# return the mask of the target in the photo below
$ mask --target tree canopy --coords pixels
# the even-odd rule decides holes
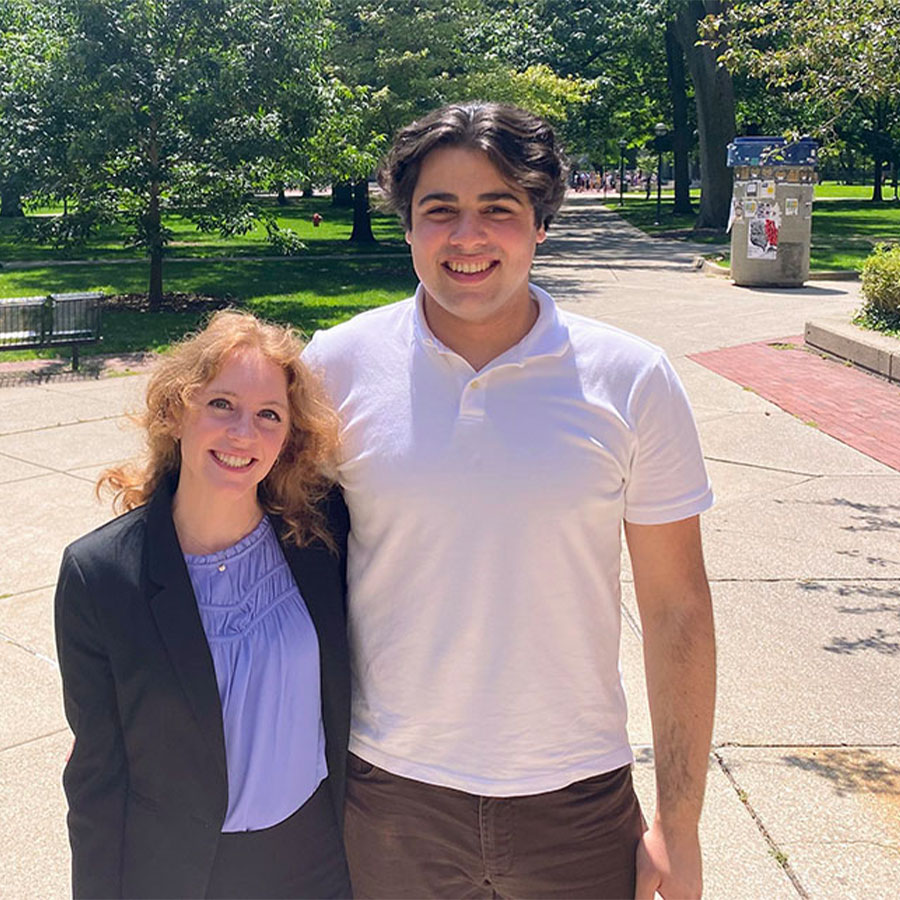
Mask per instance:
[[[900,148],[900,7],[894,0],[819,0],[814,4],[791,0],[736,0],[703,24],[705,37],[722,43],[721,61],[733,71],[750,75],[779,95],[795,111],[798,121],[785,130],[796,136],[801,128],[826,140],[856,143],[874,162],[873,199],[880,200],[883,163],[891,158],[897,167]]]
[[[479,98],[517,103],[554,122],[577,165],[616,165],[623,141],[631,159],[650,153],[655,122],[664,122],[672,135],[677,208],[689,210],[688,157],[698,143],[702,189],[698,226],[724,227],[731,192],[724,148],[740,127],[812,133],[831,141],[831,154],[872,160],[877,199],[885,160],[900,166],[900,12],[897,0],[638,0],[260,0],[5,0],[0,6],[0,215],[21,214],[23,197],[64,203],[67,215],[41,223],[62,241],[111,216],[130,222],[132,242],[150,255],[150,300],[161,298],[163,254],[169,240],[162,213],[176,207],[204,229],[239,234],[264,215],[257,195],[286,186],[343,182],[355,185],[354,240],[372,240],[367,182],[397,128],[443,103]],[[281,231],[270,216],[266,224],[275,243],[296,250],[296,234]]]

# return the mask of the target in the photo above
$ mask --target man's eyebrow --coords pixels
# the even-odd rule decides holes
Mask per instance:
[[[488,192],[477,195],[480,202],[495,202],[501,200],[513,201],[519,205],[523,205],[522,200],[514,194],[510,192]],[[433,192],[422,196],[416,205],[420,206],[428,202],[433,201],[455,202],[458,201],[458,196],[452,193],[446,192]]]
[[[456,195],[451,193],[433,192],[422,196],[416,205],[420,206],[430,201],[442,201],[453,202],[459,199]]]
[[[502,200],[510,200],[520,205],[523,205],[521,198],[510,192],[491,192],[487,193],[479,194],[479,200],[491,202]]]

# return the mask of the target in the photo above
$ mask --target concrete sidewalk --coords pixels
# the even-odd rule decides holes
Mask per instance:
[[[702,832],[709,898],[886,898],[896,896],[900,857],[900,544],[900,473],[827,435],[687,357],[691,354],[800,334],[811,316],[845,316],[859,304],[857,283],[813,283],[800,290],[741,289],[690,268],[698,248],[644,237],[589,197],[573,197],[540,252],[534,278],[569,309],[610,322],[664,346],[683,378],[695,409],[718,503],[703,521],[707,560],[713,586],[719,645],[719,703]],[[70,741],[62,714],[52,634],[52,594],[62,548],[75,537],[106,520],[110,512],[93,498],[93,481],[103,467],[133,454],[138,447],[123,414],[141,396],[145,375],[0,388],[0,676],[5,689],[0,704],[0,897],[64,897],[68,890],[68,860],[60,773]],[[648,814],[654,807],[650,724],[643,685],[639,620],[629,582],[625,584],[622,661],[629,696],[638,788]]]

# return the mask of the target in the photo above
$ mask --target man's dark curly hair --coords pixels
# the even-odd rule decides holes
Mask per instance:
[[[405,229],[410,230],[412,198],[424,158],[436,148],[449,147],[480,150],[484,152],[506,180],[526,192],[533,207],[537,227],[548,227],[563,201],[566,175],[565,155],[551,126],[535,115],[516,106],[482,101],[445,105],[403,128],[397,134],[390,150],[378,172],[378,181],[384,193],[385,205],[399,215]]]

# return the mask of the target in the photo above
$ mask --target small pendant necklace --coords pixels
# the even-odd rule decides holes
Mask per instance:
[[[183,551],[189,555],[208,556],[218,553],[237,543],[253,531],[259,524],[265,514],[257,508],[242,528],[236,531],[239,536],[235,541],[223,546],[209,545],[198,539],[185,528],[183,521],[180,525],[176,520],[176,532]],[[220,563],[217,567],[219,572],[223,572],[227,569],[225,563]]]

